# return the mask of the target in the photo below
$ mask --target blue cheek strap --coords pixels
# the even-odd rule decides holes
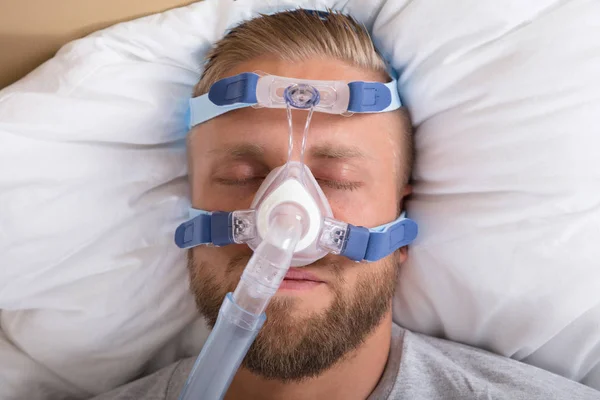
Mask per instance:
[[[404,213],[397,219],[389,223],[373,228],[367,228],[348,224],[347,238],[341,254],[355,261],[367,261],[372,262],[383,258],[394,252],[394,251],[411,243],[416,239],[418,232],[418,226],[413,220],[406,218]]]
[[[190,211],[190,220],[181,224],[176,230],[175,235],[175,242],[179,248],[189,248],[204,244],[212,244],[216,246],[222,246],[235,243],[233,239],[232,221],[231,212],[209,212],[192,208]]]
[[[367,228],[348,224],[343,246],[340,254],[355,261],[367,261],[371,262],[379,260],[414,241],[418,232],[417,224],[403,215],[397,219],[387,224],[372,228]],[[210,212],[191,208],[189,220],[178,227],[175,234],[175,242],[179,248],[189,248],[204,244],[212,244],[218,246],[222,246],[235,243],[233,239],[232,212]]]

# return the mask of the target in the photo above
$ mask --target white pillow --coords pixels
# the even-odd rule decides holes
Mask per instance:
[[[503,2],[458,0],[446,5],[433,1],[318,1],[210,0],[194,5],[118,25],[64,47],[55,58],[18,83],[0,92],[0,324],[8,341],[0,342],[0,359],[21,349],[21,370],[0,375],[0,398],[49,398],[44,391],[82,397],[110,389],[146,371],[156,369],[185,354],[195,354],[207,334],[188,292],[184,253],[172,245],[173,229],[187,216],[187,202],[183,117],[188,96],[199,75],[203,53],[232,25],[259,12],[271,12],[295,5],[321,9],[329,6],[350,12],[370,27],[379,46],[402,71],[401,87],[418,128],[415,194],[408,211],[421,225],[421,235],[404,267],[395,304],[395,318],[409,328],[484,346],[600,387],[600,377],[589,372],[598,362],[599,273],[594,267],[600,251],[589,245],[598,238],[598,162],[594,157],[593,113],[598,115],[598,55],[592,37],[598,37],[598,25],[590,20],[599,7],[592,1]],[[554,44],[568,39],[569,47]]]
[[[420,238],[411,248],[399,281],[394,310],[395,320],[408,328],[479,346],[538,366],[600,389],[600,188],[600,2],[592,0],[552,1],[495,1],[465,0],[442,3],[434,0],[413,1],[398,13],[401,2],[388,1],[376,21],[373,33],[396,67],[402,67],[401,88],[417,128],[416,135],[417,154],[414,195],[408,206],[409,215],[420,224]]]
[[[186,219],[189,204],[187,194],[184,117],[193,86],[198,81],[204,53],[234,24],[258,14],[303,5],[310,8],[343,7],[344,1],[309,2],[211,0],[111,27],[65,46],[54,58],[17,83],[0,92],[0,306],[0,327],[5,337],[0,343],[0,399],[49,399],[70,396],[82,398],[108,390],[186,355],[197,354],[207,334],[188,288],[186,253],[173,244],[174,229]],[[357,2],[344,8],[370,21],[376,10]]]

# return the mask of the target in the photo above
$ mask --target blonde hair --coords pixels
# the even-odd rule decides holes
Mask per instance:
[[[314,58],[330,58],[346,62],[353,66],[387,75],[386,63],[375,47],[366,28],[352,17],[332,10],[325,14],[300,9],[268,15],[264,15],[244,22],[234,28],[207,53],[203,74],[194,89],[194,98],[207,93],[212,85],[240,63],[262,56],[276,56],[285,61],[296,62]],[[409,181],[413,160],[413,145],[410,121],[407,112],[402,108],[403,117],[407,127],[400,141],[401,150],[399,156],[402,162],[399,172],[402,187]]]
[[[386,66],[384,60],[377,51],[366,29],[353,18],[338,12],[331,11],[324,17],[305,10],[295,10],[270,15],[266,15],[246,21],[233,29],[207,54],[205,68],[201,78],[194,91],[194,97],[207,93],[211,85],[221,78],[223,73],[230,70],[240,63],[265,55],[276,55],[283,60],[295,62],[317,57],[324,57],[340,60],[364,69],[386,73]]]

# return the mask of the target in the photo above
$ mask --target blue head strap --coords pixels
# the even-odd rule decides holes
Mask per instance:
[[[349,224],[344,239],[341,255],[356,261],[376,261],[387,256],[396,250],[411,243],[417,236],[418,228],[416,223],[403,215],[394,221],[374,228],[366,228]],[[208,212],[203,210],[191,209],[190,214],[191,219],[178,227],[175,234],[175,242],[181,248],[189,248],[204,244],[213,244],[217,246],[222,246],[234,243],[231,212]]]
[[[213,85],[208,93],[198,97],[190,99],[189,128],[209,120],[227,112],[237,109],[254,105],[258,103],[256,91],[260,75],[253,73],[242,73],[237,75],[219,80]],[[398,109],[402,106],[397,87],[397,82],[395,79],[388,83],[355,81],[348,83],[350,95],[346,111],[354,113],[373,113],[386,112]]]

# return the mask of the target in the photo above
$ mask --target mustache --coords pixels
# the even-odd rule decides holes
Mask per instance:
[[[316,268],[326,270],[332,273],[336,279],[343,279],[342,270],[342,261],[341,256],[337,256],[329,254],[324,257],[312,263],[300,268]],[[252,250],[248,248],[244,251],[236,254],[231,257],[226,268],[226,272],[229,274],[241,273],[242,271],[248,263],[253,254]]]

